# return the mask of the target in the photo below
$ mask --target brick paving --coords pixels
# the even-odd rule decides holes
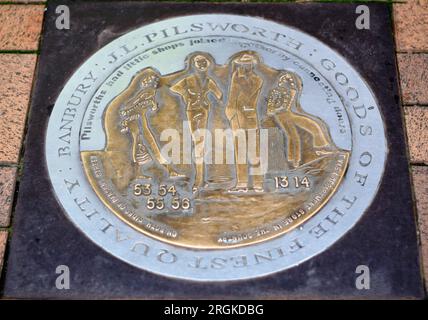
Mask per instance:
[[[0,71],[0,80],[2,84],[0,88],[0,134],[3,138],[0,142],[0,270],[1,268],[10,222],[17,169],[28,107],[37,55],[31,53],[37,51],[40,35],[44,9],[43,1],[29,0],[9,0],[7,4],[0,4],[0,53]],[[398,66],[409,146],[410,162],[415,193],[420,236],[424,263],[425,279],[428,279],[428,140],[428,0],[410,0],[405,3],[393,3],[393,15]],[[12,2],[20,5],[10,4]]]
[[[2,269],[7,240],[9,232],[15,186],[20,158],[20,152],[23,138],[31,91],[34,78],[34,72],[37,59],[37,55],[33,53],[38,50],[39,43],[45,6],[38,4],[29,4],[35,1],[23,1],[13,0],[8,2],[19,2],[19,5],[9,4],[0,4],[0,83],[0,128],[0,161],[0,273]]]
[[[428,190],[426,186],[428,181],[428,133],[428,15],[428,0],[411,0],[404,3],[397,3],[393,5],[393,15],[398,65],[405,117],[409,148],[410,160],[413,176],[413,184],[417,205],[417,213],[421,243],[421,248],[425,280],[426,287],[428,287],[428,201]]]

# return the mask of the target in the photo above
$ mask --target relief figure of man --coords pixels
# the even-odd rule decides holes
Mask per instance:
[[[245,135],[245,143],[241,144],[236,135],[234,138],[234,146],[236,175],[237,179],[236,186],[229,191],[247,191],[249,187],[249,180],[250,168],[260,165],[260,161],[251,157],[249,153],[249,131],[255,130],[256,141],[250,141],[256,144],[256,153],[260,151],[259,140],[259,124],[257,108],[259,98],[263,83],[263,79],[255,72],[255,68],[259,62],[257,55],[252,53],[244,52],[232,60],[232,72],[229,90],[228,100],[225,111],[227,117],[230,123],[231,128],[234,134],[239,130],[241,134]],[[263,175],[252,175],[252,187],[254,191],[263,191]],[[245,152],[244,156],[239,156],[240,152]]]
[[[211,56],[205,53],[197,53],[189,57],[188,68],[188,75],[171,86],[170,90],[179,95],[185,104],[187,118],[189,123],[191,133],[194,146],[194,157],[196,165],[196,171],[194,183],[194,191],[204,186],[205,180],[204,164],[205,140],[203,136],[196,137],[195,132],[200,129],[207,129],[208,119],[211,105],[208,96],[211,92],[217,100],[221,100],[223,95],[215,80],[210,77],[208,73],[213,66],[213,60]]]

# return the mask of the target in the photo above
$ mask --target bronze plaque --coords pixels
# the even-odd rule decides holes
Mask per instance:
[[[170,243],[195,248],[224,248],[254,243],[278,236],[296,227],[315,214],[330,199],[342,179],[348,165],[349,151],[336,147],[325,121],[305,111],[300,100],[303,88],[302,79],[293,71],[273,68],[263,62],[258,53],[251,51],[241,51],[234,54],[223,64],[219,65],[209,53],[196,51],[186,57],[183,70],[163,75],[153,67],[147,67],[136,73],[128,87],[109,103],[103,114],[103,124],[107,140],[104,150],[82,151],[81,156],[87,177],[97,194],[108,208],[124,221],[146,234]],[[274,156],[276,161],[269,167],[269,154]]]
[[[258,18],[212,14],[181,17],[161,21],[135,30],[110,43],[85,62],[69,81],[57,101],[49,123],[46,152],[52,183],[60,201],[71,220],[90,238],[115,256],[138,267],[169,276],[197,280],[232,280],[256,277],[291,267],[326,249],[354,225],[370,204],[377,191],[387,152],[383,123],[376,101],[366,83],[348,63],[334,51],[309,35],[289,27]],[[333,226],[326,237],[319,236],[325,222]]]

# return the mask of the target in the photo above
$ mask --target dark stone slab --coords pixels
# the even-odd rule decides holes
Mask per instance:
[[[41,54],[37,70],[37,80],[32,99],[29,128],[25,144],[24,174],[20,186],[3,286],[3,296],[11,298],[247,298],[422,298],[423,294],[419,257],[408,164],[405,148],[389,9],[387,5],[370,4],[371,30],[359,30],[355,28],[355,4],[189,4],[120,2],[98,3],[69,3],[71,11],[71,31],[55,29],[55,2],[50,2],[45,17]],[[376,199],[357,225],[333,246],[318,256],[292,269],[256,280],[208,285],[165,278],[135,268],[109,255],[89,240],[67,219],[55,197],[49,181],[44,155],[44,138],[50,112],[63,86],[79,65],[100,48],[117,37],[135,28],[161,19],[194,13],[210,13],[214,12],[259,16],[298,28],[320,39],[345,57],[365,78],[377,98],[386,123],[389,151],[385,173]],[[361,264],[369,265],[371,272],[371,290],[357,290],[355,286],[355,267]],[[71,273],[71,290],[59,290],[55,289],[56,267],[62,264],[69,265]]]

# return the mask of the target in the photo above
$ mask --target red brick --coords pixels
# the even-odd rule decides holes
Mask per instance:
[[[37,50],[41,31],[44,9],[44,5],[0,5],[0,19],[1,23],[0,34],[0,50]]]
[[[393,4],[393,15],[395,27],[395,36],[398,51],[417,51],[428,50],[428,0],[409,0],[405,3],[397,3]]]
[[[409,143],[410,159],[412,163],[421,163],[428,164],[428,108],[424,107],[404,107],[405,117],[408,140]]]
[[[28,107],[37,55],[27,54],[0,54],[0,88],[0,137],[0,163],[18,163],[20,150]]]
[[[398,65],[399,69],[402,93],[404,103],[409,105],[416,104],[428,104],[428,54],[397,54]]]

